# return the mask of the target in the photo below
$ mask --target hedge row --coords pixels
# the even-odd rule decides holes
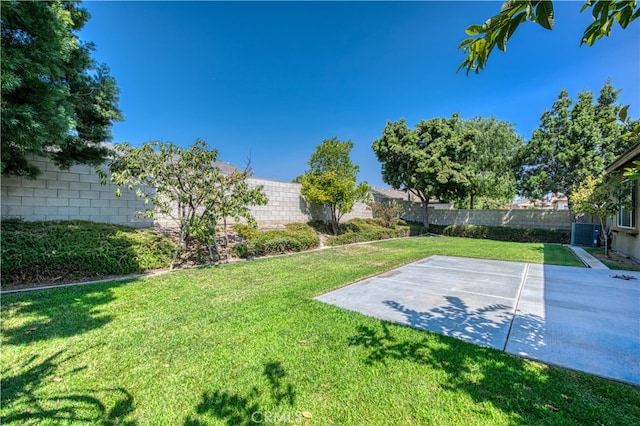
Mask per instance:
[[[1,253],[2,285],[56,281],[60,282],[104,276],[134,273],[169,266],[174,244],[169,238],[155,231],[135,229],[130,227],[83,221],[45,221],[27,222],[15,219],[8,219],[1,222]]]
[[[297,252],[314,248],[318,246],[320,241],[318,236],[315,232],[309,225],[300,223],[286,224],[285,230],[275,230],[261,231],[246,225],[238,225],[234,226],[235,231],[245,240],[234,247],[235,255],[242,258],[258,256],[281,254],[291,252]]]
[[[479,225],[451,225],[447,226],[437,225],[430,225],[429,232],[449,236],[471,238],[486,239],[502,241],[538,243],[549,243],[570,244],[570,231],[566,230],[550,229],[514,228],[485,226]]]
[[[327,244],[333,246],[353,243],[379,240],[417,235],[426,231],[422,225],[414,223],[408,223],[401,221],[393,228],[388,228],[383,226],[380,220],[376,219],[353,219],[341,225],[340,229],[341,235],[328,237]]]

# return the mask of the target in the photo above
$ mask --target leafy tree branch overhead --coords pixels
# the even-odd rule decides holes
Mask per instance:
[[[555,23],[555,15],[552,1],[538,0],[529,1],[515,0],[509,0],[504,2],[499,13],[488,19],[482,24],[471,25],[466,29],[466,33],[471,36],[460,43],[459,47],[467,56],[460,65],[458,71],[465,68],[467,75],[472,70],[478,73],[485,67],[489,57],[495,47],[505,53],[508,40],[513,36],[520,24],[530,20],[548,30],[552,30]],[[580,12],[590,9],[594,20],[585,30],[582,36],[580,44],[591,46],[598,40],[605,36],[609,36],[616,23],[623,29],[640,16],[640,9],[636,0],[630,1],[616,0],[612,1],[600,0],[589,0],[581,7]]]

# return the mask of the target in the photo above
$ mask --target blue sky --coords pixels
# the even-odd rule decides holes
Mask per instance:
[[[325,137],[353,141],[352,161],[360,167],[359,180],[386,187],[371,145],[388,122],[405,118],[411,127],[422,119],[450,116],[457,111],[464,118],[491,116],[514,123],[518,133],[528,141],[544,110],[550,109],[562,87],[575,99],[581,89],[597,93],[607,78],[621,91],[621,104],[631,104],[629,114],[636,119],[640,114],[640,23],[634,22],[625,30],[615,27],[610,38],[602,39],[592,47],[579,46],[580,35],[591,20],[590,13],[578,13],[583,2],[555,2],[556,28],[551,32],[531,23],[522,24],[507,46],[507,52],[494,51],[485,70],[478,75],[455,71],[465,55],[456,48],[465,37],[464,29],[498,13],[501,2],[86,2],[82,4],[93,16],[80,34],[80,39],[96,43],[95,59],[108,65],[120,88],[120,106],[126,118],[113,127],[114,141],[137,145],[155,139],[187,147],[200,137],[218,150],[221,159],[242,167],[249,156],[256,177],[290,181],[305,171],[310,155]]]

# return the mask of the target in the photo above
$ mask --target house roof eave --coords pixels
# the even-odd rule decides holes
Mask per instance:
[[[605,169],[606,173],[611,173],[615,171],[620,169],[632,161],[640,158],[640,144],[637,144],[626,151],[622,154],[612,163]]]

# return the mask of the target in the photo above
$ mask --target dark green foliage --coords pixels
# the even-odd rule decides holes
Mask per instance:
[[[137,229],[123,226],[81,221],[26,222],[14,219],[1,221],[1,230],[2,256],[1,260],[2,274],[2,285],[11,284],[46,282],[59,282],[103,276],[134,273],[151,269],[168,268],[174,243],[167,237],[155,231]]]
[[[75,2],[3,1],[0,9],[2,17],[2,74],[1,78],[2,106],[1,128],[2,134],[2,149],[1,172],[6,174],[35,177],[41,172],[29,160],[30,155],[50,157],[62,168],[67,168],[76,163],[99,165],[110,152],[98,144],[111,139],[111,124],[122,119],[118,106],[118,88],[106,65],[97,63],[91,56],[94,44],[80,42],[77,35],[91,16]]]
[[[542,114],[539,128],[535,130],[531,139],[520,151],[518,155],[521,167],[518,174],[518,186],[521,193],[528,198],[541,199],[550,192],[566,194],[571,209],[573,192],[588,176],[596,176],[603,172],[606,166],[635,142],[624,135],[625,125],[616,121],[616,117],[621,108],[617,103],[618,93],[610,82],[606,82],[594,104],[594,94],[586,90],[579,93],[577,101],[573,101],[566,90],[561,91],[551,110]]]
[[[388,122],[382,132],[382,136],[373,142],[372,146],[377,158],[382,164],[382,179],[394,188],[411,192],[422,202],[424,213],[423,224],[428,228],[428,204],[432,197],[444,200],[464,198],[469,182],[465,174],[465,166],[473,154],[473,132],[459,128],[459,116],[456,112],[451,118],[437,118],[419,121],[415,129],[408,128],[404,119],[397,122]]]
[[[394,228],[385,227],[383,223],[377,219],[352,219],[341,226],[341,235],[328,237],[327,244],[331,246],[387,239],[392,238],[407,237],[413,235],[418,235],[427,231],[421,224],[414,223],[410,224],[400,220]]]
[[[234,229],[245,241],[235,246],[235,254],[239,257],[245,258],[249,257],[271,255],[302,251],[314,248],[319,245],[319,238],[313,229],[307,224],[294,223],[285,225],[285,230],[273,230],[261,231],[253,227],[246,225],[235,225]]]
[[[478,225],[450,225],[446,226],[440,225],[431,225],[428,231],[447,236],[483,239],[502,241],[536,243],[549,243],[568,244],[570,241],[570,231],[566,230],[550,229],[515,228],[486,226]]]

